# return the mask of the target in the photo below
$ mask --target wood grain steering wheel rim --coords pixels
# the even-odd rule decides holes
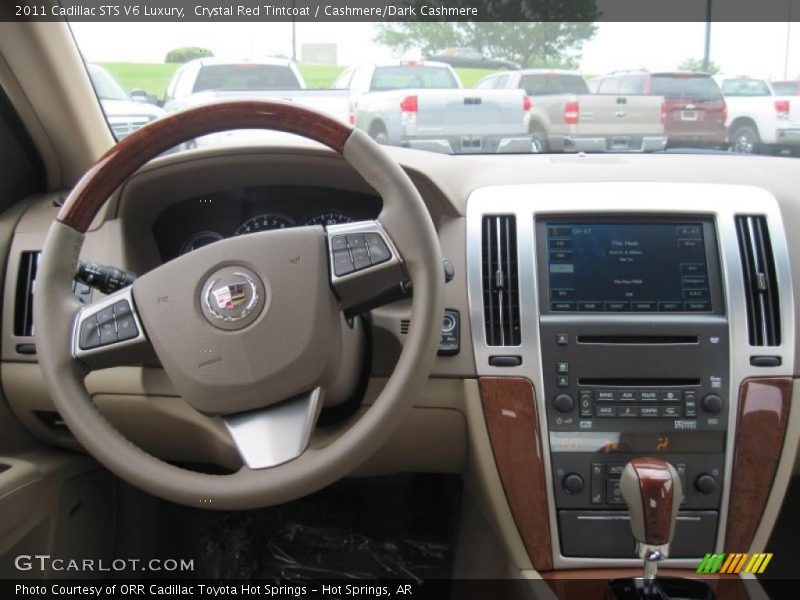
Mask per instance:
[[[405,171],[366,134],[318,112],[289,103],[260,101],[244,101],[213,104],[180,112],[153,123],[127,137],[99,159],[72,190],[46,238],[37,275],[37,294],[34,309],[40,366],[53,402],[69,429],[89,453],[122,479],[152,494],[177,503],[226,510],[251,509],[289,501],[317,490],[348,474],[383,445],[421,393],[434,362],[443,310],[443,281],[438,238],[426,206]],[[70,291],[86,232],[106,199],[144,163],[185,141],[220,131],[245,128],[263,128],[292,133],[316,140],[338,152],[383,199],[383,208],[375,223],[402,259],[403,270],[414,283],[411,311],[412,325],[394,370],[379,396],[360,418],[324,447],[311,447],[285,463],[260,470],[246,466],[230,475],[211,475],[183,469],[156,458],[135,445],[108,423],[89,397],[83,382],[88,368],[71,353],[81,321],[76,315],[82,306]]]

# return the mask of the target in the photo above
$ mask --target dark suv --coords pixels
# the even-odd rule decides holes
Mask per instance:
[[[727,110],[724,98],[717,84],[709,74],[683,71],[663,72],[631,71],[613,73],[593,80],[588,84],[592,92],[600,94],[651,95],[664,97],[663,116],[669,147],[724,147],[728,144],[726,124]]]

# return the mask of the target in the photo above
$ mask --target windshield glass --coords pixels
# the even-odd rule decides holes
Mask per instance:
[[[276,90],[294,90],[301,89],[300,82],[289,66],[265,65],[245,63],[241,64],[227,64],[205,65],[199,68],[192,90],[193,93],[205,91],[253,91]]]
[[[210,18],[206,21],[74,22],[70,25],[100,98],[133,100],[125,106],[102,105],[117,139],[158,118],[211,102],[246,99],[286,101],[315,109],[367,133],[383,145],[448,154],[553,153],[749,152],[775,156],[799,153],[800,102],[786,100],[776,109],[769,81],[781,97],[798,94],[800,55],[790,44],[791,24],[776,22],[576,22],[362,21],[292,20],[227,22]],[[191,150],[199,146],[297,143],[281,132],[249,130],[220,133],[184,143],[178,150]],[[741,124],[761,121],[764,114],[772,117],[767,130],[758,129],[759,144],[731,143],[748,137]]]
[[[117,81],[105,70],[95,65],[89,65],[88,70],[92,83],[98,96],[102,100],[128,100],[129,96],[121,84]]]
[[[722,81],[721,87],[725,96],[770,96],[772,93],[766,81],[740,78],[735,79],[726,79]]]

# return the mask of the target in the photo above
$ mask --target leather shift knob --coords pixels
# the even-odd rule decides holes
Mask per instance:
[[[641,457],[631,460],[626,466],[620,479],[620,491],[628,507],[631,519],[631,526],[634,538],[642,544],[649,546],[663,546],[669,544],[673,536],[677,513],[683,497],[683,492],[679,476],[675,468],[665,460],[657,458]]]

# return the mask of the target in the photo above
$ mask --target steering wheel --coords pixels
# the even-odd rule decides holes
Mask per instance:
[[[40,366],[56,409],[83,447],[108,469],[131,484],[161,498],[191,506],[231,510],[265,507],[307,495],[347,475],[386,441],[420,393],[433,365],[443,313],[443,282],[439,244],[430,215],[408,175],[369,136],[319,112],[288,103],[268,101],[236,101],[190,109],[161,119],[123,139],[89,169],[67,198],[47,236],[39,263],[34,314]],[[338,152],[383,198],[383,209],[376,220],[327,227],[315,226],[264,232],[227,239],[172,260],[142,275],[129,287],[83,307],[71,290],[85,233],[108,196],[147,161],[182,142],[221,130],[261,128],[293,133],[322,143]],[[182,399],[200,413],[222,420],[244,463],[238,471],[225,475],[201,473],[172,465],[135,446],[102,416],[87,393],[83,380],[91,369],[138,363],[154,352]],[[315,424],[347,349],[341,327],[343,313],[368,304],[408,278],[413,284],[411,327],[392,375],[374,402],[355,423],[324,447],[309,447]]]

